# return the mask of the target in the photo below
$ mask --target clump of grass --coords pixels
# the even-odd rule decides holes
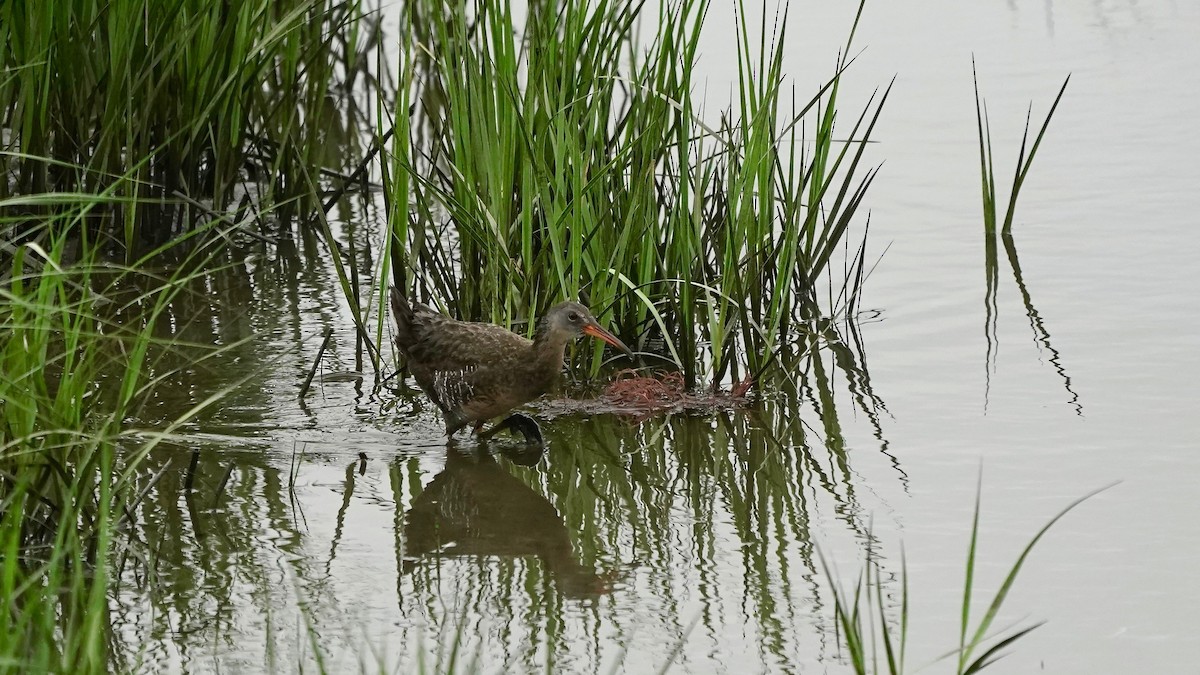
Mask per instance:
[[[985,363],[985,376],[989,384],[985,391],[985,405],[992,372],[995,366],[998,312],[996,299],[999,287],[999,243],[1003,246],[1013,277],[1019,291],[1035,339],[1050,355],[1048,359],[1063,382],[1064,389],[1069,396],[1068,402],[1081,417],[1084,411],[1061,359],[1061,354],[1052,346],[1049,331],[1034,304],[1032,294],[1021,271],[1016,243],[1011,231],[1018,196],[1032,165],[1033,160],[1069,82],[1070,76],[1065,79],[1027,155],[1032,104],[1029,108],[1005,216],[1001,229],[997,232],[997,196],[990,129],[985,103],[981,100],[973,63],[973,75],[975,92],[982,186],[985,247],[985,337],[987,344]]]
[[[864,151],[888,93],[873,98],[844,134],[835,135],[839,86],[848,62],[841,58],[832,77],[814,93],[799,97],[785,82],[781,45],[789,23],[786,13],[754,32],[740,4],[736,34],[739,71],[735,101],[714,126],[703,121],[704,102],[694,97],[696,51],[709,4],[704,0],[663,3],[653,20],[658,30],[649,43],[639,42],[637,27],[649,6],[633,0],[592,3],[575,0],[532,6],[522,25],[505,2],[482,0],[451,6],[425,0],[409,4],[402,25],[402,71],[411,81],[415,123],[407,119],[408,93],[398,102],[392,161],[385,173],[393,223],[385,246],[394,258],[381,276],[460,317],[532,328],[538,313],[565,297],[581,296],[631,344],[682,372],[688,385],[756,379],[820,317],[853,313],[862,276],[862,249],[849,253],[845,271],[834,266],[876,171],[862,168]],[[594,373],[603,361],[600,348],[584,355]]]
[[[102,247],[80,223],[94,210],[105,207],[120,189],[97,195],[46,194],[56,214],[26,241],[11,248],[11,268],[0,272],[0,596],[7,600],[0,612],[0,662],[25,672],[101,672],[111,669],[108,605],[111,580],[110,559],[121,523],[149,488],[133,489],[134,470],[153,446],[211,401],[204,401],[158,432],[140,434],[128,428],[128,419],[137,417],[158,384],[173,374],[155,366],[155,350],[176,348],[169,339],[156,337],[156,325],[170,303],[219,249],[217,237],[198,244],[207,227],[192,231],[190,254],[167,277],[139,272],[169,250],[164,246],[131,268],[104,262]]]
[[[899,675],[905,672],[905,655],[909,623],[909,592],[905,558],[901,558],[899,617],[890,617],[885,600],[885,584],[879,562],[868,547],[866,565],[850,593],[833,582],[835,623],[851,665],[857,674],[884,673]],[[1022,550],[982,615],[973,626],[971,612],[975,583],[981,487],[977,491],[966,563],[958,647],[940,659],[953,658],[957,675],[972,675],[998,661],[1014,643],[1043,624],[1039,623],[1006,631],[999,635],[993,634],[993,624],[1030,553],[1043,536],[1064,516],[1085,501],[1107,489],[1112,485],[1091,492],[1071,502],[1044,525]],[[826,575],[833,579],[829,565],[822,555],[821,561]]]
[[[62,2],[0,3],[0,151],[0,198],[54,193],[111,194],[118,199],[88,213],[88,226],[110,235],[127,249],[127,262],[206,218],[177,195],[208,200],[222,210],[243,182],[283,201],[311,195],[309,176],[326,163],[327,147],[344,143],[337,130],[348,126],[332,95],[360,67],[355,41],[362,14],[357,1],[309,0],[239,0],[200,4],[187,0],[116,0],[100,3],[72,0]],[[53,199],[9,208],[29,214],[31,224],[61,202]]]
[[[995,233],[997,222],[997,195],[990,129],[985,100],[980,99],[977,75],[972,61],[980,154],[984,220],[987,233]],[[1064,94],[1070,79],[1068,74],[1052,104],[1032,145],[1028,147],[1028,155],[1026,155],[1033,104],[1029,105],[1023,136],[1001,232],[1006,234],[1010,232],[1020,191],[1032,166],[1033,160],[1047,130],[1050,122]]]

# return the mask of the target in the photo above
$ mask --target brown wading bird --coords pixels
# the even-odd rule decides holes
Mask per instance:
[[[444,414],[447,437],[470,424],[481,438],[486,438],[505,428],[517,430],[530,442],[542,443],[541,434],[536,422],[525,415],[513,414],[487,431],[480,433],[486,422],[544,394],[554,385],[562,369],[566,344],[584,334],[600,339],[633,357],[632,353],[624,343],[600,326],[587,308],[576,302],[564,302],[550,309],[538,323],[533,341],[497,325],[454,320],[420,304],[412,305],[394,286],[390,291],[390,302],[396,325],[396,343],[406,358],[409,369],[422,390]]]

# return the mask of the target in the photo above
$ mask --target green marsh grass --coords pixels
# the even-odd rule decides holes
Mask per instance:
[[[985,227],[989,234],[996,233],[998,197],[996,186],[996,174],[993,158],[990,127],[985,101],[980,98],[978,81],[972,62],[981,168],[981,178]],[[1030,124],[1032,117],[1032,103],[1029,107],[1006,210],[1000,232],[1007,233],[1011,231],[1017,200],[1051,120],[1065,92],[1070,79],[1068,74],[1059,90],[1031,146],[1028,145]]]
[[[781,45],[788,31],[787,14],[754,27],[738,4],[737,44],[738,74],[733,105],[711,124],[704,122],[705,103],[694,96],[696,54],[709,3],[704,0],[654,4],[622,0],[533,4],[520,22],[507,2],[480,0],[453,6],[425,0],[407,5],[402,23],[399,101],[385,182],[391,225],[378,289],[391,282],[461,318],[492,321],[530,332],[537,313],[565,297],[581,297],[652,363],[680,370],[690,386],[758,377],[818,319],[855,311],[863,250],[845,244],[876,171],[865,167],[863,155],[888,93],[882,92],[845,125],[837,113],[839,84],[849,64],[843,57],[824,86],[802,93],[786,82]],[[584,347],[581,355],[593,374],[602,362],[600,347]],[[847,274],[830,263],[848,254]]]
[[[317,167],[341,167],[343,136],[354,136],[334,96],[349,91],[351,75],[361,69],[356,42],[362,14],[359,3],[328,0],[240,0],[213,3],[194,0],[66,0],[62,2],[0,2],[0,198],[67,192],[98,194],[109,191],[119,199],[88,214],[88,225],[109,235],[127,251],[127,262],[208,218],[177,195],[209,202],[219,211],[250,190],[262,201],[314,203],[306,176]],[[33,221],[51,211],[55,201],[25,207]]]
[[[832,586],[835,618],[841,643],[851,666],[856,674],[881,673],[900,675],[905,672],[905,656],[909,625],[909,592],[906,560],[902,555],[901,562],[898,617],[893,615],[888,586],[879,560],[868,547],[865,567],[849,590],[839,585],[826,560],[821,556],[822,567]],[[976,592],[975,570],[978,554],[980,502],[982,483],[977,489],[962,592],[961,619],[957,648],[937,660],[953,660],[956,675],[973,675],[1000,660],[1016,642],[1043,623],[1021,627],[997,629],[994,623],[1031,552],[1048,530],[1068,513],[1087,500],[1112,487],[1111,485],[1095,490],[1069,503],[1036,532],[1011,566],[981,616],[972,621],[972,605]]]
[[[985,403],[996,358],[998,309],[997,296],[999,289],[999,247],[1002,245],[1025,310],[1036,343],[1050,355],[1047,360],[1054,368],[1068,396],[1068,404],[1082,417],[1083,409],[1059,352],[1051,343],[1050,333],[1042,316],[1035,307],[1031,293],[1022,272],[1012,227],[1018,196],[1030,171],[1034,157],[1044,138],[1052,118],[1065,93],[1070,77],[1065,78],[1046,116],[1032,145],[1028,147],[1032,104],[1028,111],[1007,206],[1001,227],[997,230],[997,215],[998,197],[991,139],[991,131],[985,102],[980,98],[978,80],[973,70],[982,187],[985,248],[985,320],[984,329],[987,348],[985,359],[985,377],[989,385],[985,392]]]
[[[8,600],[0,613],[0,664],[27,672],[99,672],[122,667],[110,651],[109,608],[113,559],[130,513],[162,474],[141,485],[134,472],[148,452],[218,396],[203,400],[155,429],[137,431],[128,422],[144,414],[159,386],[179,371],[159,363],[162,353],[186,353],[189,364],[199,362],[220,348],[181,344],[161,334],[159,323],[171,303],[211,260],[224,241],[205,226],[127,266],[104,256],[102,244],[90,237],[83,223],[92,211],[108,207],[125,186],[98,195],[45,193],[41,199],[56,213],[25,241],[7,248],[12,265],[0,275],[0,595]],[[170,254],[175,272],[159,273],[160,259]],[[0,211],[11,203],[0,199]]]

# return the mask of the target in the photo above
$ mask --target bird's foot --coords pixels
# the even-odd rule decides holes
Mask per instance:
[[[521,434],[527,444],[540,446],[544,444],[544,439],[539,426],[535,419],[527,415],[519,413],[513,413],[487,431],[480,432],[478,435],[480,439],[485,440],[493,436],[500,431],[506,429],[513,433]]]

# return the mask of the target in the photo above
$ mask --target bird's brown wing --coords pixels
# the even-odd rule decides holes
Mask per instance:
[[[501,327],[489,324],[461,322],[449,318],[421,305],[415,305],[408,325],[410,341],[401,347],[408,359],[410,369],[422,389],[447,416],[447,430],[451,433],[472,421],[491,418],[491,410],[504,406],[497,399],[497,393],[504,389],[497,385],[511,374],[511,366],[530,348],[531,341]]]

